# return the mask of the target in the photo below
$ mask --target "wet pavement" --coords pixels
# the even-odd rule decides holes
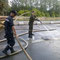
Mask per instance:
[[[38,32],[33,32],[34,36],[34,39],[30,40],[28,38],[28,34],[21,36],[20,37],[27,41],[29,44],[27,49],[26,50],[32,58],[34,60],[60,60],[60,24],[46,24],[42,25],[34,25],[34,29],[37,30],[43,30]],[[16,55],[12,56],[2,59],[0,59],[1,60],[18,60],[16,59],[21,60],[28,60],[24,53],[22,52]],[[25,33],[23,32],[28,32],[28,25],[21,25],[23,26],[18,25],[20,26],[15,26],[17,33],[18,34]],[[49,32],[50,29],[55,29],[50,31]],[[6,43],[2,43],[3,45]],[[46,31],[47,29],[49,31]],[[43,31],[44,29],[45,31]],[[47,27],[44,27],[45,26]],[[1,48],[1,47],[0,46],[0,48]],[[0,53],[1,53],[1,52],[0,51]]]
[[[4,54],[2,52],[7,45],[7,41],[3,42],[1,42],[0,45],[0,56],[3,56]],[[19,51],[21,48],[20,49],[19,45],[15,39],[16,44],[15,42],[14,49],[15,51]],[[26,46],[25,42],[23,42],[20,38],[20,41],[23,47]],[[8,51],[8,54],[10,54],[10,51]]]
[[[1,29],[0,32],[0,40],[4,38],[4,29]]]

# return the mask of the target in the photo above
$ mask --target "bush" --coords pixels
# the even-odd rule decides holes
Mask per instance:
[[[55,12],[52,12],[52,17],[55,17]]]
[[[45,14],[46,17],[50,17],[50,15],[47,11]]]
[[[24,13],[27,13],[23,15],[25,16],[30,16],[31,11],[27,10],[24,10]]]
[[[41,17],[46,15],[45,14],[44,12],[41,12]]]
[[[39,9],[34,8],[31,10],[22,10],[18,11],[18,15],[24,14],[23,17],[24,16],[30,16],[31,11],[35,11],[35,15],[39,17],[59,17],[60,15],[54,12],[55,11],[46,12],[48,11],[44,12],[39,10]],[[27,13],[25,14],[23,13]]]
[[[24,10],[20,10],[18,13],[18,15],[20,15],[24,13]]]
[[[18,16],[19,15],[23,14],[23,16],[30,16],[30,11],[28,10],[21,10],[18,12]],[[27,14],[24,14],[25,13]]]
[[[36,16],[41,16],[41,12],[37,9],[35,8],[31,10],[34,11],[35,11]]]

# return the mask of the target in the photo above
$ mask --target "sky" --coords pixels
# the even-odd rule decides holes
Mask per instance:
[[[8,0],[10,7],[11,5],[11,1],[13,0]]]

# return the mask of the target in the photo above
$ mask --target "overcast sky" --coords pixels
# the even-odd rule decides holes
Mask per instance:
[[[13,0],[8,0],[10,7],[11,5],[11,3],[9,3]]]

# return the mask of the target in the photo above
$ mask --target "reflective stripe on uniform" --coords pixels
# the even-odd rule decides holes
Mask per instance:
[[[8,22],[9,22],[9,19],[4,20]]]

